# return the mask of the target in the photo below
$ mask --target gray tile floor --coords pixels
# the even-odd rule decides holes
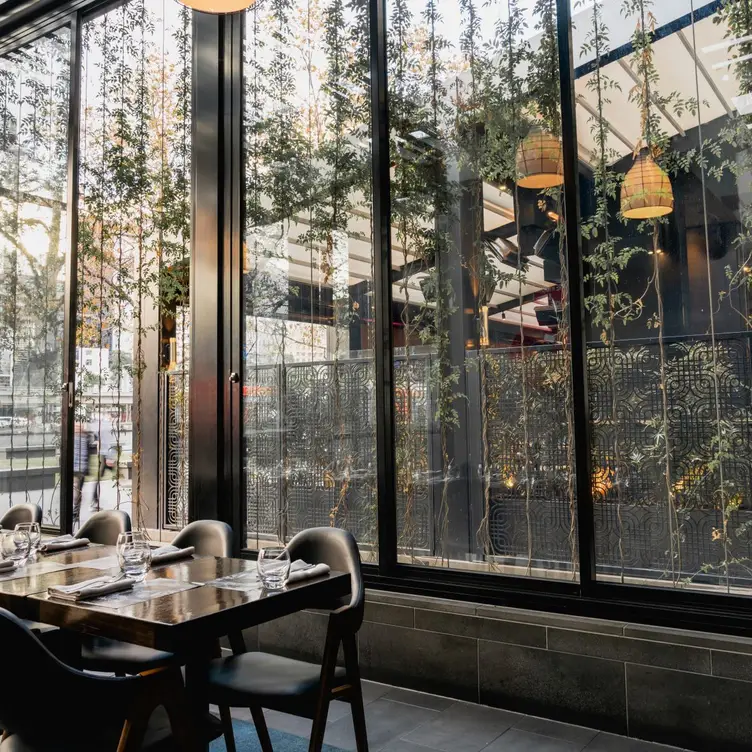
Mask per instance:
[[[677,752],[677,748],[639,741],[580,727],[369,682],[364,682],[364,690],[370,751],[378,752],[583,752]],[[330,709],[325,742],[344,750],[356,750],[348,704],[335,701]],[[265,711],[269,727],[304,737],[310,734],[311,722],[274,711]],[[250,711],[238,709],[232,712],[236,717],[250,721]]]

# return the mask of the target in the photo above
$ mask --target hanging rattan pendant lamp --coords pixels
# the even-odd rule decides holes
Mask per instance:
[[[564,183],[563,170],[563,155],[561,141],[539,125],[534,125],[519,145],[516,156],[516,164],[518,176],[518,185],[523,188],[536,189],[540,190],[560,186]]]
[[[182,4],[194,10],[208,13],[217,14],[231,13],[248,9],[255,4],[255,0],[177,0]]]
[[[621,211],[625,218],[641,220],[658,218],[672,213],[674,208],[674,196],[669,176],[655,161],[647,148],[643,148],[626,176],[621,188]]]

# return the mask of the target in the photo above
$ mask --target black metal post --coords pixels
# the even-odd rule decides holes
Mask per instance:
[[[66,250],[65,269],[63,353],[61,412],[62,422],[61,428],[60,478],[60,530],[71,533],[73,524],[73,467],[75,407],[77,305],[77,281],[79,144],[81,97],[81,21],[78,14],[74,14],[70,23],[71,39],[70,62],[70,85],[68,127],[67,196],[67,229],[69,244]]]
[[[245,321],[243,298],[243,199],[244,193],[243,106],[243,45],[245,13],[237,13],[225,17],[225,50],[223,119],[225,128],[224,171],[224,188],[225,222],[223,227],[224,237],[224,317],[225,325],[224,356],[227,372],[224,382],[225,400],[225,455],[224,492],[218,510],[220,517],[230,524],[234,532],[236,552],[246,547],[246,501],[244,492],[244,469],[242,461],[243,421],[243,390],[244,376],[243,365]]]
[[[570,0],[557,0],[558,33],[564,173],[564,193],[567,258],[569,277],[569,306],[574,420],[578,537],[581,593],[587,596],[592,590],[596,574],[593,504],[591,481],[591,445],[584,293],[584,279],[581,246],[578,144],[577,133]]]
[[[395,430],[393,391],[394,382],[392,305],[390,176],[386,27],[387,0],[370,0],[370,30],[372,171],[374,255],[375,367],[375,382],[377,425],[377,462],[379,569],[382,574],[389,574],[397,564],[397,528]]]
[[[220,518],[220,500],[224,495],[225,466],[224,461],[224,383],[229,376],[224,372],[223,289],[222,249],[224,238],[225,211],[224,186],[225,175],[224,140],[224,16],[193,12],[193,92],[192,235],[190,287],[191,326],[189,452],[189,519]]]

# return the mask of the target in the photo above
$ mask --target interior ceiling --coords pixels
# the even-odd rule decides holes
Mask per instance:
[[[699,88],[700,112],[675,113],[670,111],[661,112],[661,127],[671,136],[681,136],[697,127],[699,116],[705,124],[743,107],[733,70],[724,64],[733,52],[725,40],[726,30],[713,22],[712,14],[690,26],[673,32],[654,42],[654,62],[660,78],[658,90],[664,97],[675,91],[682,100],[697,98]],[[522,277],[499,283],[490,300],[490,319],[518,329],[522,326],[531,335],[543,336],[551,330],[538,324],[536,308],[554,302],[556,283],[545,279],[543,258],[531,256],[526,258],[526,269]],[[614,163],[630,155],[639,143],[641,126],[639,110],[628,98],[636,83],[628,47],[624,55],[607,63],[601,71],[616,84],[609,92],[603,113],[608,127],[607,147],[610,161]],[[303,237],[309,226],[306,216],[294,217],[288,232],[289,243],[286,275],[291,281],[319,286],[332,284],[320,272],[323,246],[294,240]],[[370,241],[371,217],[363,209],[353,211],[349,226],[347,274],[351,286],[366,282],[372,281],[373,251]],[[399,303],[424,304],[421,283],[426,274],[416,263],[415,272],[405,276],[403,267],[416,259],[410,248],[405,248],[397,228],[392,226],[392,267],[394,271],[393,299]],[[595,73],[589,72],[576,80],[579,155],[584,164],[593,164],[597,146],[593,126],[597,105],[597,94],[590,89]],[[497,230],[515,222],[514,201],[511,195],[489,184],[483,184],[484,232]],[[507,264],[492,258],[499,271],[508,274],[516,272],[516,255]],[[517,249],[517,236],[512,234],[499,249]],[[671,19],[679,18],[680,0],[666,0],[673,3]],[[368,204],[363,197],[353,197],[353,205],[364,207]],[[623,27],[618,31],[624,36],[629,31]]]
[[[659,77],[656,93],[665,98],[675,91],[681,100],[698,99],[700,103],[699,112],[686,111],[677,114],[670,107],[663,111],[655,109],[660,114],[661,128],[671,136],[684,135],[698,126],[699,119],[707,123],[729,114],[742,105],[739,101],[739,90],[733,69],[725,65],[733,51],[725,40],[726,28],[713,22],[714,15],[653,42],[654,61]],[[607,147],[611,163],[615,162],[633,152],[640,140],[641,127],[639,108],[629,100],[630,94],[636,85],[634,68],[631,63],[631,54],[610,62],[601,68],[601,75],[609,78],[617,87],[608,92],[603,114],[608,127]],[[578,140],[582,160],[592,163],[597,144],[593,128],[598,102],[597,93],[591,89],[596,73],[592,72],[576,80]]]

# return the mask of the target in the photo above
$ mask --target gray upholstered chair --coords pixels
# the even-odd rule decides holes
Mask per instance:
[[[31,503],[21,503],[13,506],[0,518],[0,528],[8,530],[14,530],[16,525],[22,523],[29,523],[36,522],[41,524],[43,519],[43,513],[42,509],[39,505]]]
[[[111,672],[121,676],[139,673],[179,662],[178,658],[171,653],[100,637],[86,637],[81,647],[80,668],[93,671]],[[173,545],[180,547],[194,546],[197,555],[204,556],[229,557],[232,552],[232,529],[225,523],[212,520],[200,520],[189,524],[174,538]]]
[[[310,563],[327,563],[333,570],[350,572],[351,594],[344,602],[322,603],[319,607],[331,610],[322,665],[305,662],[261,652],[242,652],[245,646],[233,644],[234,656],[216,660],[211,664],[209,676],[209,700],[219,706],[228,752],[236,752],[229,707],[249,707],[251,711],[263,752],[273,752],[263,713],[263,707],[313,719],[309,751],[319,752],[322,748],[329,705],[333,699],[350,701],[358,752],[367,752],[368,746],[356,643],[356,635],[363,621],[364,609],[364,589],[359,552],[355,540],[348,532],[332,528],[316,528],[300,532],[288,544],[291,559],[302,559]],[[343,649],[345,667],[336,666],[340,644]]]
[[[213,520],[199,520],[191,523],[182,529],[172,541],[172,545],[182,548],[193,546],[196,550],[196,554],[202,556],[211,556],[227,558],[232,557],[232,528],[224,522]]]
[[[182,681],[178,669],[161,672],[145,677],[114,678],[88,675],[68,666],[53,655],[18,618],[4,609],[0,609],[0,643],[4,648],[3,669],[14,680],[0,682],[0,726],[3,730],[0,752],[115,752],[120,741],[124,749],[155,750],[175,750],[196,749],[196,739],[189,737],[190,720],[183,702]],[[40,700],[40,679],[46,688],[48,701]],[[166,707],[166,713],[151,713],[159,705]],[[145,738],[141,738],[145,723],[151,715]],[[73,707],[82,709],[82,714],[70,715]],[[125,726],[126,717],[132,722]]]
[[[91,542],[106,545],[115,545],[120,534],[132,531],[130,516],[126,512],[119,510],[104,510],[95,513],[83,524],[76,534],[75,538],[88,538]]]

